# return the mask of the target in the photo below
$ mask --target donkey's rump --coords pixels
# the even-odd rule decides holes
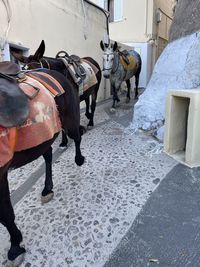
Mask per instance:
[[[57,133],[61,130],[61,124],[56,104],[53,96],[41,83],[30,77],[27,77],[25,83],[20,83],[20,87],[29,97],[36,96],[32,99],[29,100],[29,114],[28,118],[24,124],[15,128],[10,129],[1,127],[0,130],[0,149],[1,153],[0,162],[0,167],[4,166],[12,157],[14,153],[34,147],[39,145],[46,141],[50,140]],[[35,95],[35,89],[36,88],[38,93]]]

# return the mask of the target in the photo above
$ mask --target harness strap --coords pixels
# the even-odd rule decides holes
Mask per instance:
[[[69,66],[69,64],[66,58],[64,57],[60,57],[60,58],[63,62],[67,69]]]
[[[48,69],[52,69],[50,68],[50,64],[45,58],[41,58],[40,63],[43,68],[44,68],[44,67],[42,63],[42,59],[47,65]]]
[[[75,63],[74,62],[70,63],[68,62],[67,58],[63,57],[59,58],[61,59],[69,72],[69,73],[76,84],[79,86],[82,84],[83,80],[81,76],[79,75],[77,75],[77,68]]]

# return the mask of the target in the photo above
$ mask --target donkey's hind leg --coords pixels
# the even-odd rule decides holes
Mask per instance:
[[[126,99],[126,103],[129,103],[130,101],[130,93],[131,85],[130,80],[129,78],[126,82],[127,86],[127,92]]]
[[[97,90],[94,90],[94,91],[91,96],[92,97],[91,110],[91,114],[90,119],[88,125],[88,127],[93,127],[94,125],[94,114],[96,107],[97,94]]]
[[[85,98],[86,108],[85,116],[86,116],[89,121],[91,117],[90,108],[90,97],[89,96]]]
[[[59,146],[63,148],[66,148],[68,144],[68,140],[67,135],[63,129],[62,131],[62,138],[61,142]],[[80,125],[80,133],[82,136],[85,132],[86,134],[86,128],[84,126]]]
[[[62,130],[62,138],[61,142],[59,146],[62,147],[67,147],[68,141],[67,135],[66,134],[64,130]]]
[[[72,137],[71,135],[71,138],[73,138],[75,143],[75,161],[78,166],[81,166],[84,162],[85,159],[84,156],[83,157],[81,151],[80,147],[81,141],[81,136],[78,138],[76,138]],[[69,135],[70,136],[70,132]]]
[[[85,100],[86,106],[86,110],[85,115],[89,121],[87,126],[88,128],[93,126],[94,125],[93,122],[94,110],[96,108],[92,106],[94,106],[93,99],[92,97],[91,109],[91,113],[90,110],[90,96],[88,96]],[[95,103],[96,105],[96,102]]]
[[[138,99],[138,89],[139,79],[140,71],[138,71],[135,75],[135,87],[136,85],[135,92],[135,99]]]
[[[48,202],[53,198],[54,194],[53,190],[52,192],[53,187],[52,172],[52,147],[51,147],[43,154],[44,160],[45,158],[46,171],[45,182],[45,186],[42,192],[41,200],[43,204]]]
[[[84,162],[85,159],[83,155],[82,157],[81,148],[80,150],[81,139],[82,131],[81,126],[77,127],[69,127],[68,130],[68,136],[72,139],[74,140],[75,144],[75,161],[78,166],[81,166]]]
[[[2,223],[7,229],[10,235],[11,246],[8,252],[8,258],[13,264],[17,263],[18,265],[13,265],[15,266],[19,266],[22,262],[24,257],[25,249],[22,247],[20,247],[20,243],[22,242],[22,235],[20,231],[17,227],[14,221],[15,221],[15,217],[13,208],[11,203],[8,183],[7,176],[7,170],[3,175],[3,168],[0,168],[0,223]]]

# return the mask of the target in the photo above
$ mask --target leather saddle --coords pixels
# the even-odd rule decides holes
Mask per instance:
[[[86,78],[86,72],[84,68],[81,64],[81,58],[79,56],[75,55],[71,55],[69,58],[69,64],[72,64],[77,75],[83,80]]]
[[[14,63],[7,61],[3,61],[5,62],[0,62],[0,73],[4,73],[3,74],[15,76],[16,75],[20,72],[20,66]]]
[[[63,61],[67,68],[70,67],[66,65],[71,65],[73,68],[76,76],[78,76],[83,81],[86,77],[86,71],[82,65],[80,64],[82,64],[81,59],[79,56],[75,55],[68,55],[65,51],[61,51],[56,55],[56,59],[57,58],[65,59]],[[60,56],[62,52],[63,54],[64,52],[64,56]]]
[[[14,127],[18,126],[24,123],[28,117],[29,113],[28,99],[26,95],[20,90],[18,83],[18,74],[21,68],[17,64],[9,62],[0,62],[0,125],[7,128]]]
[[[129,54],[127,50],[122,50],[124,51],[118,51],[119,55],[120,56],[121,56],[123,60],[124,60],[127,65],[131,64],[130,63],[129,59],[128,58]]]

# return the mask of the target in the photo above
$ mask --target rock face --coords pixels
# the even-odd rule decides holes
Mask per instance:
[[[188,89],[200,86],[200,31],[200,21],[197,21],[198,10],[200,10],[200,0],[179,0],[176,9],[174,21],[172,25],[170,38],[171,42],[167,46],[156,63],[152,76],[146,89],[139,99],[134,108],[134,113],[132,126],[136,129],[150,130],[154,129],[159,133],[159,137],[163,135],[157,130],[164,124],[165,114],[165,105],[167,93],[171,89]]]
[[[177,40],[169,44],[161,55],[156,64],[150,81],[144,93],[140,96],[139,101],[135,104],[133,124],[134,128],[140,128],[146,130],[150,130],[155,129],[162,125],[164,121],[165,111],[165,104],[167,92],[171,89],[186,89],[200,87],[200,33],[196,33],[191,35]]]
[[[173,22],[171,29],[170,36],[170,41],[172,41],[187,35],[191,34],[200,30],[199,9],[200,11],[200,1],[198,0],[179,0],[176,6],[174,19]]]

